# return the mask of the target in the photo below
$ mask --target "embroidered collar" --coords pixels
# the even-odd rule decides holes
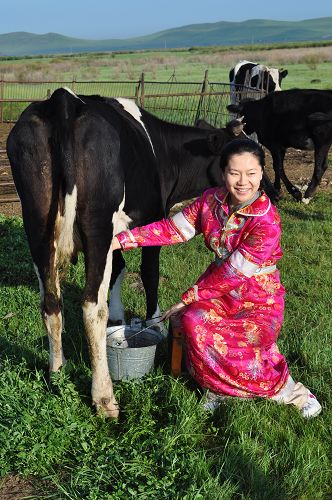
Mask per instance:
[[[250,199],[248,205],[241,206],[232,213],[234,213],[252,217],[265,215],[269,210],[271,206],[271,202],[267,195],[263,192],[261,192],[260,196],[253,200],[250,204]],[[227,215],[231,215],[227,201],[228,191],[224,188],[219,188],[215,191],[214,195],[221,205],[222,208]]]

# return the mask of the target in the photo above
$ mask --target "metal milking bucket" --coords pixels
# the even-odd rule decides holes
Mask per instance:
[[[144,322],[138,318],[134,318],[130,325],[114,326],[108,327],[106,331],[107,357],[110,374],[113,381],[120,381],[138,379],[151,372],[154,367],[157,346],[166,336],[152,328],[144,326]]]

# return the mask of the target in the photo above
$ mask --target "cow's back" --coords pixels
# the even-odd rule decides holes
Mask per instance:
[[[82,185],[89,180],[82,182],[89,172],[89,168],[82,169],[80,150],[90,131],[79,125],[82,119],[84,103],[69,91],[62,89],[57,89],[48,100],[31,104],[22,114],[9,135],[7,142],[7,151],[17,191],[21,200],[23,220],[33,258],[39,259],[42,252],[47,253],[46,246],[57,246],[57,258],[64,261],[69,259],[74,252],[74,225],[76,220],[78,200],[82,195]],[[53,240],[58,240],[54,245]]]
[[[265,108],[268,112],[272,111],[276,115],[280,115],[288,113],[299,113],[307,115],[311,113],[320,111],[324,112],[328,112],[332,110],[332,90],[302,89],[292,89],[272,94],[266,97],[263,102],[266,102]]]

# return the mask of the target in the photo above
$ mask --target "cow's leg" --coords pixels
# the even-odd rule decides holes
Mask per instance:
[[[160,247],[142,247],[141,276],[145,291],[147,308],[146,315],[148,321],[153,324],[159,321],[161,315],[158,303],[159,268],[159,263]],[[160,329],[162,329],[161,325]]]
[[[264,170],[261,184],[262,188],[271,200],[274,203],[278,201],[279,201],[279,194],[280,194],[275,188],[269,177],[265,171]]]
[[[62,308],[62,300],[60,288],[58,257],[58,243],[55,239],[54,234],[54,223],[49,224],[49,219],[38,211],[34,211],[33,217],[26,217],[26,209],[24,206],[23,213],[25,228],[28,238],[35,271],[39,282],[41,311],[43,322],[48,335],[49,347],[49,369],[50,373],[57,372],[66,362],[63,351],[62,344],[63,319]],[[41,206],[46,201],[40,199]]]
[[[50,358],[49,368],[51,372],[56,372],[65,362],[62,346],[62,340],[63,318],[61,309],[62,303],[60,289],[58,265],[58,242],[54,240],[59,231],[55,229],[58,215],[59,174],[57,172],[57,163],[52,161],[52,155],[50,149],[50,129],[47,121],[32,113],[29,118],[19,120],[13,129],[8,139],[7,150],[11,165],[14,181],[21,201],[24,226],[34,266],[39,282],[42,318],[48,334]]]
[[[49,369],[50,373],[57,372],[66,362],[63,351],[62,342],[63,321],[62,308],[62,298],[60,292],[59,273],[56,265],[51,262],[49,269],[40,267],[34,262],[34,267],[38,278],[41,298],[41,311],[44,324],[48,334],[49,346]]]
[[[331,143],[328,144],[315,149],[315,155],[314,159],[315,163],[313,175],[308,187],[302,199],[304,203],[308,204],[313,196],[317,188],[321,181],[322,177],[328,166],[328,153]]]
[[[288,192],[298,201],[300,201],[302,197],[301,191],[297,187],[292,184],[286,175],[284,168],[284,161],[286,150],[280,147],[275,149],[274,148],[270,148],[273,160],[273,166],[275,174],[275,179],[274,186],[277,191],[280,192],[281,188],[280,180],[282,180]]]
[[[120,250],[116,250],[113,254],[112,272],[110,284],[109,309],[108,326],[125,324],[125,320],[124,309],[123,304],[121,300],[121,288],[125,273],[125,261]]]
[[[44,134],[40,133],[34,137],[31,149],[34,153],[32,161],[26,162],[24,157],[18,159],[23,171],[15,175],[16,183],[21,200],[24,225],[36,274],[39,281],[41,313],[44,325],[48,335],[49,347],[49,373],[57,372],[65,363],[62,345],[63,318],[58,263],[58,243],[55,239],[55,235],[58,231],[56,224],[58,208],[56,198],[59,188],[55,180],[51,180],[51,167],[47,149],[44,144],[45,140]],[[39,171],[39,165],[43,165],[42,176]],[[25,129],[25,137],[29,137]],[[38,148],[34,146],[38,143]]]
[[[91,239],[87,241],[84,249],[85,257],[86,279],[86,284],[83,296],[83,317],[89,350],[92,373],[92,400],[97,409],[101,411],[110,417],[117,417],[119,412],[117,402],[114,396],[112,381],[109,372],[106,347],[106,331],[108,315],[107,298],[112,268],[112,261],[111,238],[105,241],[105,235],[101,236],[96,240]]]

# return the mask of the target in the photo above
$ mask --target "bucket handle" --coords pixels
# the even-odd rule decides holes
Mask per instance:
[[[150,328],[154,325],[157,324],[162,323],[163,320],[159,320],[152,325],[149,325],[131,335],[130,336],[123,339],[120,339],[116,342],[115,343],[116,346],[120,346],[124,341],[127,341],[139,334],[146,330]],[[154,318],[152,319],[162,318],[163,315],[159,315],[161,316],[157,316]],[[118,331],[122,330],[122,327],[112,332],[115,333]]]

